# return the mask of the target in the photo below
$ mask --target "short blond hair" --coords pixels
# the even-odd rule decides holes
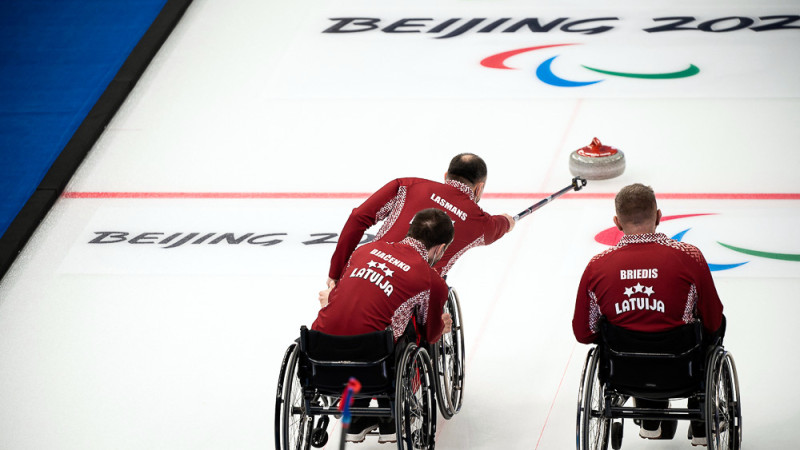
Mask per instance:
[[[657,204],[654,191],[651,187],[636,183],[622,188],[615,197],[615,203],[616,215],[621,222],[635,225],[639,225],[655,219],[657,212]]]

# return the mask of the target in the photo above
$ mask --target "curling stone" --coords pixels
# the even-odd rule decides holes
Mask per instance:
[[[600,180],[613,178],[623,174],[625,167],[625,158],[623,152],[615,148],[604,145],[595,137],[590,144],[571,153],[569,164],[569,169],[572,175],[576,176],[580,176],[590,180]]]

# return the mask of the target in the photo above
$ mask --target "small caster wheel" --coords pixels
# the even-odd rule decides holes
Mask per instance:
[[[328,416],[322,416],[317,423],[317,425],[312,431],[310,437],[310,443],[316,448],[320,448],[324,447],[328,440],[329,436],[326,430],[327,426],[329,425],[330,419]]]
[[[311,438],[311,445],[316,448],[321,448],[325,446],[328,440],[329,436],[326,430],[320,428],[316,428],[312,431]]]
[[[621,447],[623,436],[623,422],[613,422],[611,429],[611,445],[613,450],[619,450]]]

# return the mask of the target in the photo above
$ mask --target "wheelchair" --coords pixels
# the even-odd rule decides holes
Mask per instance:
[[[576,433],[577,450],[607,450],[609,443],[614,450],[621,449],[624,419],[633,419],[635,423],[645,420],[662,420],[662,439],[673,439],[679,420],[704,421],[709,450],[737,450],[741,448],[742,434],[741,406],[738,377],[733,357],[718,341],[711,344],[704,343],[702,327],[699,321],[662,333],[643,333],[626,330],[600,321],[600,343],[588,351],[582,373],[578,399]],[[658,409],[624,405],[630,397],[654,400],[691,399],[698,407]]]
[[[433,449],[435,444],[436,416],[434,373],[430,356],[424,346],[419,345],[409,331],[395,344],[391,327],[383,331],[353,336],[332,336],[302,326],[300,332],[300,338],[286,349],[278,381],[275,409],[275,442],[277,450],[321,448],[327,443],[330,416],[339,417],[338,403],[351,376],[361,383],[361,390],[354,399],[388,399],[388,406],[350,407],[352,417],[363,416],[394,418],[398,449]]]
[[[435,376],[437,397],[440,414],[446,419],[450,419],[461,410],[463,402],[465,355],[464,339],[461,309],[457,293],[454,288],[449,287],[448,298],[443,312],[450,314],[453,322],[451,332],[445,333],[437,343],[431,346],[431,351]]]

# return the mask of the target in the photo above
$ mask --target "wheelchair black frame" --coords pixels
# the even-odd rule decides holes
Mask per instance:
[[[727,379],[724,384],[730,384],[725,395],[733,395],[734,399],[728,399],[729,415],[728,420],[733,420],[734,424],[728,424],[732,439],[725,450],[737,450],[741,447],[742,434],[741,401],[734,358],[720,343],[712,347],[705,355],[701,386],[696,390],[688,391],[683,395],[670,396],[669,399],[683,399],[694,397],[698,399],[698,408],[671,408],[665,409],[637,407],[625,407],[625,403],[634,393],[620,391],[610,387],[597,379],[598,366],[601,360],[600,347],[596,346],[589,350],[584,366],[579,393],[576,429],[576,446],[577,450],[596,449],[606,449],[612,440],[612,425],[616,419],[651,420],[697,420],[705,422],[709,449],[720,449],[719,440],[720,433],[713,433],[718,417],[708,417],[717,411],[708,403],[717,399],[712,389],[719,388],[714,381],[722,376],[723,365],[727,365]],[[603,419],[600,442],[592,448],[586,440],[591,419]],[[599,386],[602,397],[602,409],[596,412],[590,403],[595,383]],[[674,356],[661,354],[646,354],[654,356]],[[591,383],[587,391],[587,383]],[[643,394],[637,391],[636,395]],[[713,398],[708,398],[711,393]],[[621,444],[621,434],[619,438]]]
[[[351,416],[395,418],[398,449],[414,448],[433,449],[435,445],[436,420],[436,392],[433,365],[426,349],[412,341],[401,348],[396,347],[394,352],[382,358],[368,362],[342,361],[324,361],[312,359],[306,353],[302,357],[309,361],[311,370],[320,367],[336,367],[369,368],[386,362],[392,369],[391,387],[385,392],[356,394],[354,399],[381,398],[389,400],[390,407],[350,407]],[[297,369],[300,363],[301,351],[299,343],[293,343],[287,350],[284,356],[278,383],[275,414],[275,449],[282,450],[289,447],[287,440],[289,419],[285,415],[286,409],[291,409],[292,414],[298,414],[306,421],[298,425],[300,436],[299,448],[308,449],[312,445],[319,447],[311,439],[319,439],[321,448],[327,440],[327,427],[330,416],[341,417],[337,406],[341,399],[341,394],[330,390],[320,390],[316,387],[303,385],[298,378]],[[407,402],[397,397],[403,393],[405,372],[416,366],[418,360],[425,366],[419,375],[420,379],[427,411],[423,411],[423,415],[427,416],[422,425],[427,434],[423,437],[428,445],[423,448],[412,443],[413,433],[403,433],[404,419],[409,415],[410,409]],[[293,401],[285,395],[289,391],[284,383],[294,383],[286,376],[290,371],[302,391],[302,411],[296,406],[286,406]],[[397,420],[398,411],[403,414],[402,420]],[[293,361],[294,367],[288,368]],[[319,424],[324,420],[324,425]]]

